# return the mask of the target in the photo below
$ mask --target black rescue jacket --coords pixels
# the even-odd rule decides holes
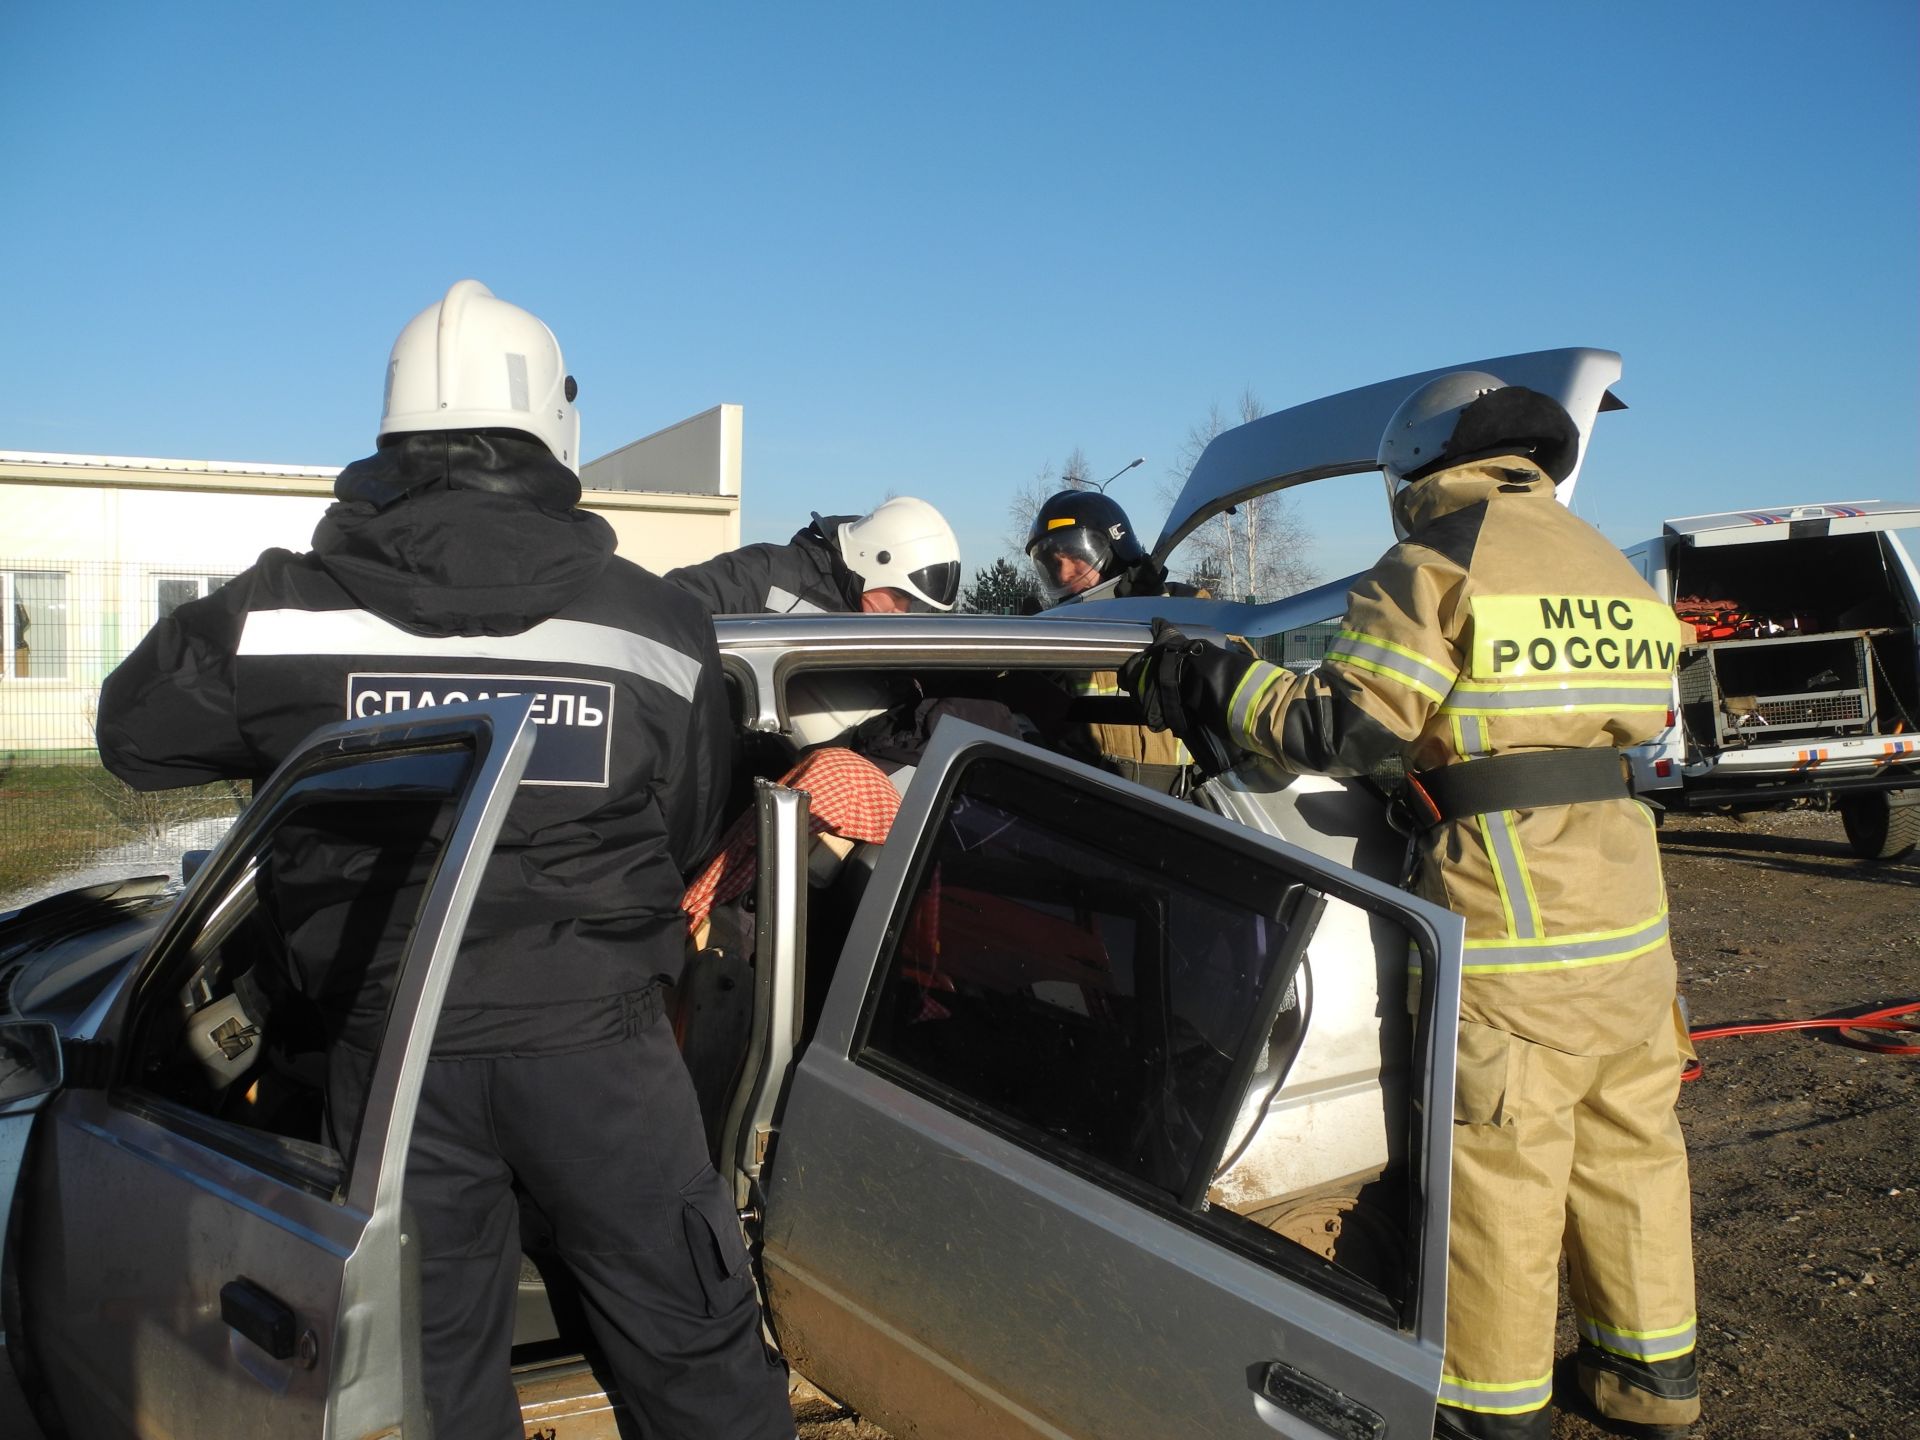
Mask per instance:
[[[811,525],[796,534],[788,545],[754,544],[669,572],[664,579],[699,599],[711,614],[859,612],[864,585],[842,562],[837,543],[840,527],[858,516],[815,516]]]
[[[513,1054],[582,1048],[616,1038],[660,978],[676,978],[684,954],[683,877],[715,844],[729,782],[727,712],[712,624],[696,603],[661,579],[614,555],[614,534],[600,517],[577,509],[579,480],[535,442],[503,432],[435,432],[409,436],[342,471],[310,554],[271,549],[235,580],[161,621],[103,684],[97,738],[106,767],[140,790],[232,777],[264,778],[310,730],[324,723],[506,692],[535,695],[536,744],[473,910],[437,1034],[436,1054]],[[337,875],[280,875],[283,885],[341,886]],[[326,965],[329,957],[308,954],[295,963]]]

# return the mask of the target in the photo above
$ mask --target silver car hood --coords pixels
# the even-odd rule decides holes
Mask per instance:
[[[1381,436],[1394,412],[1413,390],[1428,380],[1463,368],[1488,371],[1510,384],[1525,386],[1556,398],[1573,418],[1582,436],[1579,461],[1583,463],[1593,422],[1599,410],[1625,408],[1608,390],[1621,374],[1621,356],[1605,349],[1567,348],[1467,361],[1372,384],[1279,411],[1221,433],[1203,450],[1151,551],[1162,564],[1178,544],[1209,519],[1250,498],[1316,480],[1374,469]],[[1563,504],[1569,502],[1579,473],[1579,464],[1556,491]]]

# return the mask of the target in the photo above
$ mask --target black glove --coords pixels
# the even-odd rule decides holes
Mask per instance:
[[[1143,556],[1123,572],[1115,587],[1114,594],[1117,598],[1140,597],[1157,597],[1166,594],[1165,584],[1166,574],[1164,567],[1156,565],[1150,556]]]
[[[1232,768],[1235,750],[1229,738],[1228,712],[1234,690],[1254,662],[1251,656],[1188,637],[1162,618],[1154,618],[1152,644],[1123,664],[1119,672],[1119,683],[1140,702],[1149,728],[1158,731],[1170,729],[1186,744],[1205,774],[1212,776]]]

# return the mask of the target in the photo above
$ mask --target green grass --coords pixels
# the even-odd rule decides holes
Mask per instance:
[[[223,784],[152,793],[136,792],[106,772],[98,763],[70,762],[50,763],[0,763],[0,897],[86,864],[103,851],[162,832],[167,825],[186,820],[233,814],[237,808],[235,790]]]

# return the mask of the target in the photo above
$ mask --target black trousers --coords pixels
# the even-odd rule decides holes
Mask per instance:
[[[576,1278],[592,1333],[645,1440],[786,1440],[794,1435],[784,1365],[762,1341],[759,1308],[729,1191],[709,1161],[695,1096],[668,1025],[655,1021],[614,1044],[566,1054],[430,1061],[413,1136],[404,1192],[421,1239],[423,1383],[439,1440],[520,1440],[522,1432],[509,1368],[520,1249],[516,1180],[552,1228],[555,1249]]]

